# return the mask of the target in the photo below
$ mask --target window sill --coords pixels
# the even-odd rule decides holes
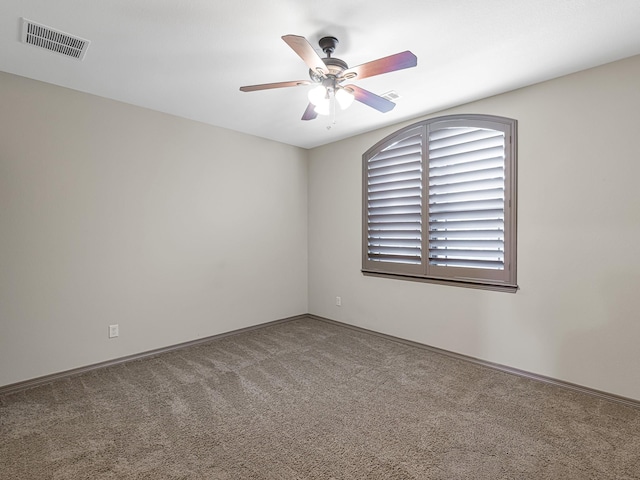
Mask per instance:
[[[511,293],[516,293],[519,289],[518,285],[496,284],[492,284],[476,282],[452,280],[409,275],[405,274],[400,274],[384,273],[366,270],[360,270],[364,276],[368,276],[386,278],[398,280],[414,281],[419,282],[468,288],[478,289]]]

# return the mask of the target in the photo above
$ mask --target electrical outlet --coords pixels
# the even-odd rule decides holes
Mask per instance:
[[[117,324],[113,325],[109,325],[109,338],[114,338],[119,336],[119,325]]]
[[[336,306],[341,306],[342,302],[341,298],[340,296],[336,296]]]

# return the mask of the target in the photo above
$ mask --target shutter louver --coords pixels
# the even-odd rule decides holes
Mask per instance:
[[[367,258],[372,261],[406,264],[422,264],[422,135],[418,133],[390,145],[367,161]]]
[[[428,204],[429,218],[429,265],[505,270],[504,252],[505,246],[505,136],[503,131],[469,127],[454,127],[435,130],[429,133],[429,200]]]

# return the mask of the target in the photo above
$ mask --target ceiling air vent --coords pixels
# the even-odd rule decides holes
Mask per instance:
[[[65,55],[79,60],[83,60],[89,45],[90,41],[77,37],[68,34],[31,21],[24,18],[22,20],[22,42]]]
[[[393,101],[397,100],[397,99],[401,98],[399,94],[396,92],[392,90],[390,91],[385,93],[380,96],[388,100]]]

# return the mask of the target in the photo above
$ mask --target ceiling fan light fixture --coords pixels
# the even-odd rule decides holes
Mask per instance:
[[[354,99],[354,95],[350,92],[343,88],[339,88],[335,93],[335,97],[337,102],[342,110],[346,110],[353,103]]]
[[[317,106],[323,103],[328,100],[327,89],[323,85],[319,85],[309,90],[308,94],[308,98],[311,103]]]
[[[320,115],[330,115],[331,110],[331,106],[330,99],[326,98],[321,102],[317,104],[316,105],[314,109],[315,112]]]

